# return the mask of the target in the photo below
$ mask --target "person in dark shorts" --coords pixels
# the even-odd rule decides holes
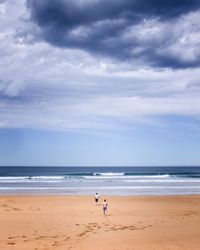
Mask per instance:
[[[96,205],[98,205],[99,200],[99,196],[97,192],[95,195],[95,197],[94,195]]]

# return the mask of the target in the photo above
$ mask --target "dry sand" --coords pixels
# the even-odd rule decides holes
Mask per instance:
[[[106,197],[109,204],[108,216],[103,216],[102,207],[94,204],[93,197],[85,196],[0,196],[0,250],[14,249],[19,250],[75,249],[90,250],[156,250],[163,249],[174,250],[178,249],[183,250],[200,250],[200,196],[178,196],[136,197]]]

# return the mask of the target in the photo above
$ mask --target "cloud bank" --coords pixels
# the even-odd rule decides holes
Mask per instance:
[[[198,124],[200,116],[200,77],[199,63],[200,51],[199,47],[200,35],[200,25],[198,21],[200,16],[199,1],[161,1],[89,1],[63,1],[12,0],[8,1],[0,1],[0,37],[1,41],[0,52],[0,128],[28,128],[66,130],[98,130],[105,131],[109,130],[133,128],[141,125],[166,127],[171,125],[170,117],[185,117],[194,124]]]
[[[134,65],[144,65],[163,68],[184,68],[197,67],[200,65],[199,42],[199,31],[200,27],[199,23],[200,13],[199,15],[200,2],[196,0],[171,1],[153,0],[146,1],[142,0],[113,0],[107,1],[103,0],[89,1],[84,1],[60,0],[56,1],[46,0],[28,0],[28,6],[31,12],[31,20],[38,26],[40,30],[38,37],[55,46],[62,48],[78,48],[92,53],[99,56],[106,56],[113,59],[129,61]]]

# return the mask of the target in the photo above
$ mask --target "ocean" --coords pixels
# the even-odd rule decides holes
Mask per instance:
[[[97,192],[97,193],[105,195],[155,195],[200,194],[200,167],[30,167],[0,167],[0,194],[53,194],[76,195],[92,195]]]

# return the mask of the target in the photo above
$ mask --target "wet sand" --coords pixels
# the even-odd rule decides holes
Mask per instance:
[[[136,197],[106,197],[109,205],[108,215],[104,217],[101,205],[95,206],[93,197],[85,196],[25,196],[0,196],[0,249],[5,250],[11,249],[22,250],[48,250],[52,249],[99,250],[175,250],[200,250],[200,196],[152,196],[144,197],[140,196]]]

